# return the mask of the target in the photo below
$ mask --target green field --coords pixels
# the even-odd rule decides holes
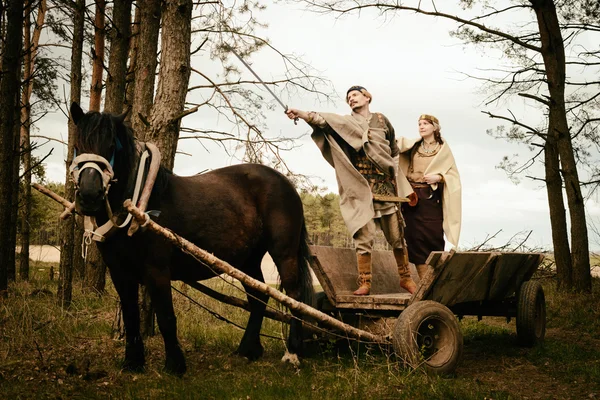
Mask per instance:
[[[313,342],[309,347],[310,353],[299,370],[279,362],[285,348],[282,338],[286,331],[282,324],[267,319],[263,327],[265,354],[261,360],[251,363],[233,354],[242,335],[242,330],[215,318],[181,295],[174,292],[180,339],[188,362],[188,373],[181,379],[163,372],[164,353],[161,335],[146,340],[147,365],[144,373],[123,372],[120,367],[124,353],[124,342],[120,336],[118,299],[111,286],[104,297],[85,291],[76,283],[72,308],[65,311],[56,305],[56,281],[48,281],[50,263],[33,263],[30,282],[11,285],[9,297],[0,301],[0,399],[34,398],[201,399],[356,399],[600,399],[600,280],[595,278],[593,296],[557,294],[552,278],[542,279],[547,301],[548,315],[546,340],[543,345],[530,349],[517,347],[514,320],[507,324],[504,318],[466,318],[461,321],[465,344],[465,355],[454,377],[427,377],[422,371],[405,369],[386,349],[370,347],[345,340]],[[181,289],[210,309],[244,327],[247,313],[215,301],[176,282],[175,288]],[[235,295],[241,295],[235,288],[220,280],[215,280],[210,286]]]

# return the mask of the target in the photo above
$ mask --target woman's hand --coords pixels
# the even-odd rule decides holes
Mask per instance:
[[[427,174],[429,175],[425,175],[423,178],[426,183],[430,185],[435,184],[442,182],[443,178],[442,175],[438,174]]]

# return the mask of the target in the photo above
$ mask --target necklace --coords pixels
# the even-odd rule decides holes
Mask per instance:
[[[426,147],[426,144],[424,140],[421,144],[421,148],[424,153],[426,154],[430,154],[436,151],[439,146],[439,143],[436,141],[434,146],[432,148],[428,147]]]

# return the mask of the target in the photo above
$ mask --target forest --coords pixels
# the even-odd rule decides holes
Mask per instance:
[[[161,0],[0,0],[0,397],[13,398],[274,398],[356,397],[429,399],[600,398],[600,285],[594,239],[599,231],[592,212],[598,196],[600,140],[600,4],[595,0],[460,0],[447,2],[343,0],[221,1]],[[285,324],[266,320],[261,333],[266,338],[264,358],[253,362],[232,355],[247,319],[245,311],[231,309],[181,283],[173,283],[173,300],[182,347],[190,363],[184,379],[165,373],[162,364],[165,355],[147,287],[140,287],[141,334],[146,340],[147,370],[127,373],[122,368],[125,332],[118,294],[95,243],[85,244],[83,217],[59,218],[65,207],[31,188],[35,182],[74,202],[76,186],[68,169],[76,155],[77,128],[69,111],[75,102],[85,110],[122,116],[138,142],[154,143],[160,150],[162,168],[172,172],[183,157],[191,158],[198,174],[214,169],[190,151],[194,145],[211,155],[219,150],[221,165],[243,163],[267,165],[287,177],[301,198],[310,245],[355,248],[340,211],[340,194],[309,174],[293,169],[290,159],[309,136],[269,128],[275,111],[284,116],[280,104],[307,99],[330,105],[338,96],[331,76],[314,66],[314,58],[324,58],[318,43],[311,43],[315,55],[296,55],[293,41],[284,49],[269,37],[269,22],[260,17],[273,6],[296,18],[352,19],[357,35],[372,35],[360,30],[360,23],[402,24],[402,18],[418,18],[429,29],[441,21],[451,29],[445,34],[462,45],[455,56],[469,48],[481,50],[480,58],[499,53],[502,63],[462,77],[477,85],[481,93],[480,112],[493,121],[487,135],[520,148],[520,156],[505,156],[497,166],[509,180],[534,182],[546,195],[551,246],[543,250],[516,237],[507,244],[491,246],[485,236],[478,243],[459,246],[458,251],[530,251],[544,253],[544,261],[532,279],[539,280],[546,294],[548,328],[544,344],[530,349],[514,347],[514,322],[498,317],[466,317],[459,322],[466,342],[463,362],[453,377],[434,377],[406,368],[385,349],[342,338],[313,341],[302,369],[280,368],[279,356],[285,349]],[[235,286],[214,277],[207,285],[232,297],[243,296]],[[46,246],[57,250],[58,261],[37,260],[29,251]],[[60,180],[48,177],[56,153],[61,153]],[[391,250],[380,231],[374,249]],[[386,52],[372,51],[385,62]],[[49,150],[48,142],[63,150]]]

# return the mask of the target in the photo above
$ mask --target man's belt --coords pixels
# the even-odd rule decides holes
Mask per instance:
[[[383,195],[373,194],[373,199],[374,201],[393,202],[402,203],[406,202],[406,203],[410,202],[410,199],[405,197],[391,196],[387,195]]]

